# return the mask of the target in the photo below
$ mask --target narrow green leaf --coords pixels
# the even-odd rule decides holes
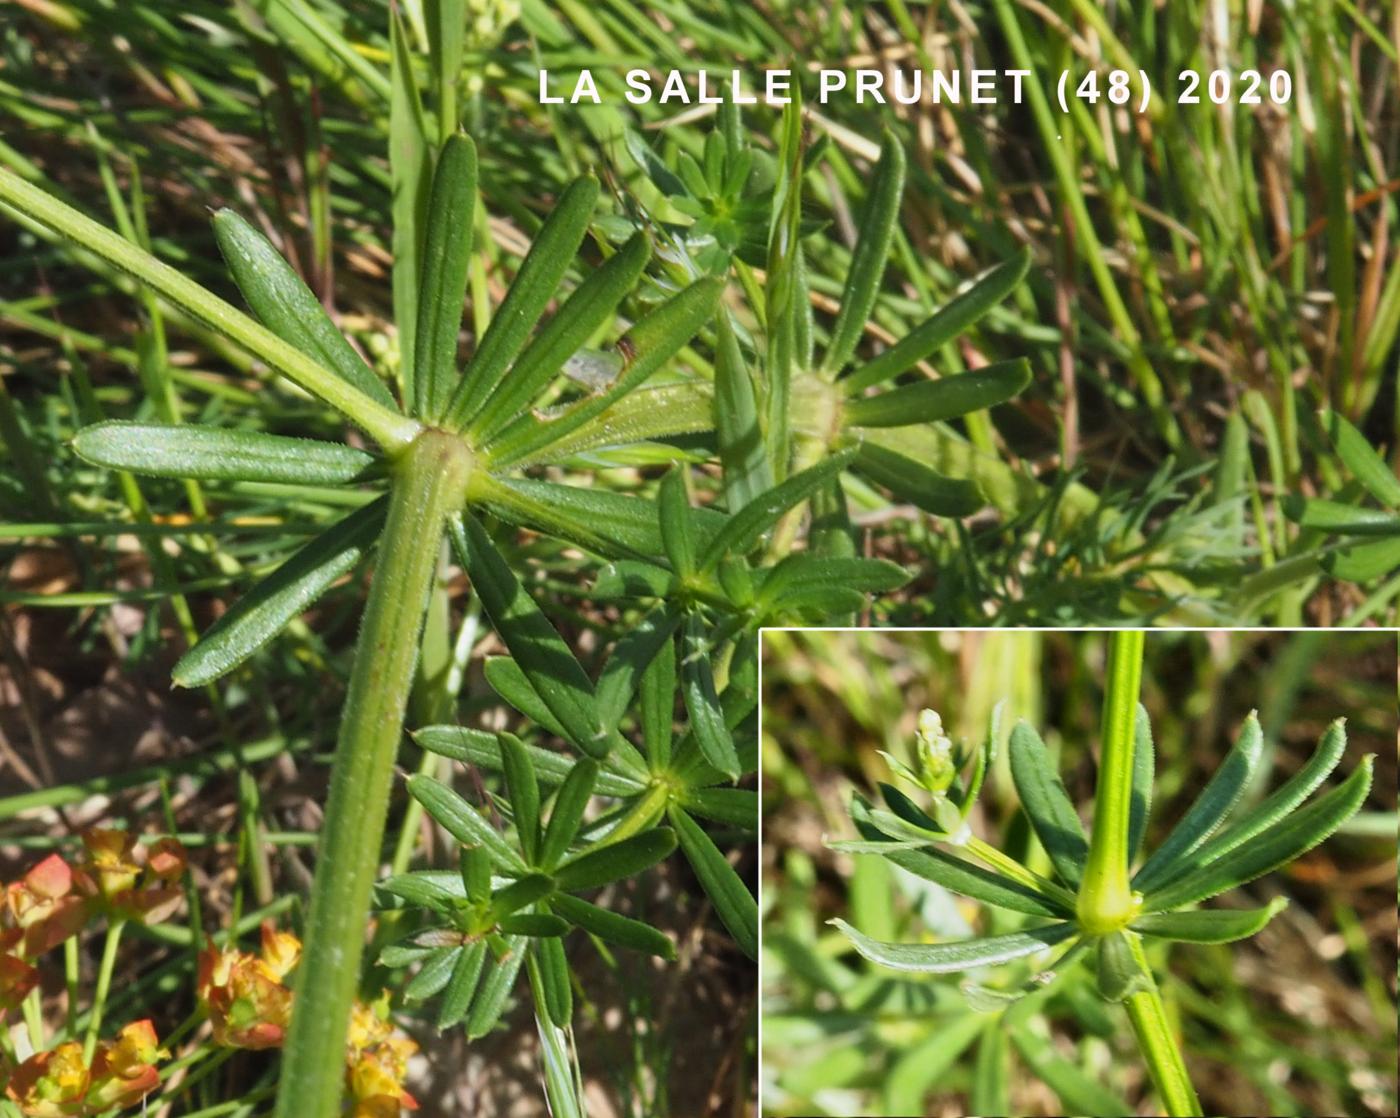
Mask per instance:
[[[754,896],[706,832],[684,811],[672,803],[667,813],[686,857],[715,908],[716,913],[739,947],[751,959],[757,959],[758,945],[758,910]]]
[[[469,1041],[488,1034],[499,1021],[526,955],[526,938],[519,936],[507,936],[505,940],[506,951],[504,957],[495,960],[486,977],[467,1017],[467,1033]]]
[[[1394,510],[1400,510],[1400,478],[1355,426],[1336,411],[1324,411],[1320,417],[1324,427],[1343,462],[1366,490],[1382,504]]]
[[[455,1026],[463,1019],[476,992],[486,956],[487,946],[484,941],[477,941],[462,949],[447,983],[437,1018],[437,1026],[440,1031]]]
[[[549,938],[535,945],[534,952],[539,967],[544,996],[543,1010],[549,1021],[559,1028],[568,1028],[572,1017],[573,1004],[569,967],[562,940],[558,938]]]
[[[493,732],[447,725],[425,727],[413,733],[414,740],[423,748],[442,756],[465,763],[479,765],[495,771],[502,771],[504,767],[499,744]],[[526,748],[541,786],[552,787],[560,785],[579,762],[574,756],[526,744]],[[638,778],[610,769],[599,771],[596,784],[597,794],[618,797],[635,795],[647,786]]]
[[[526,865],[501,834],[470,805],[451,789],[427,776],[416,774],[407,778],[407,786],[410,793],[438,823],[460,842],[466,845],[482,847],[499,867],[509,873],[519,875],[528,871]]]
[[[728,312],[724,311],[717,316],[713,406],[714,425],[723,475],[726,508],[731,512],[738,511],[773,484],[758,418],[758,407],[753,383]]]
[[[176,425],[110,421],[83,428],[73,439],[73,448],[80,457],[93,464],[149,476],[185,479],[246,481],[331,486],[362,480],[376,465],[377,460],[367,453],[342,444],[249,431],[193,425]]]
[[[975,1056],[972,1087],[969,1096],[969,1108],[972,1113],[983,1115],[1004,1115],[1011,1113],[1008,1099],[1010,1075],[1009,1060],[1010,1056],[1007,1032],[1001,1020],[993,1019],[984,1023]]]
[[[668,856],[676,848],[676,834],[668,828],[655,828],[622,840],[592,847],[564,861],[557,867],[555,875],[559,890],[572,892],[600,887],[620,879],[635,876]]]
[[[570,895],[559,895],[551,901],[551,906],[561,915],[577,926],[605,941],[670,960],[675,958],[674,944],[665,934],[647,924],[628,918]]]
[[[1202,846],[1191,862],[1205,864],[1232,850],[1282,820],[1318,788],[1336,767],[1344,754],[1347,741],[1344,718],[1332,722],[1319,740],[1318,746],[1305,764],[1279,788]]]
[[[477,594],[494,627],[536,693],[557,720],[572,743],[596,758],[608,755],[610,736],[601,723],[591,682],[565,642],[559,636],[475,518],[455,518],[449,522],[450,534]]]
[[[676,673],[676,656],[675,643],[668,634],[667,639],[662,642],[641,677],[640,696],[642,736],[647,758],[653,769],[662,769],[669,765],[675,715]],[[680,620],[667,606],[667,615],[671,622],[670,631],[674,631]]]
[[[582,758],[576,762],[561,785],[553,806],[540,851],[540,865],[552,869],[564,857],[582,822],[584,812],[599,780],[599,765],[590,758]]]
[[[430,909],[436,912],[448,913],[454,910],[458,899],[455,893],[442,887],[435,879],[427,877],[420,873],[395,874],[376,885],[376,889],[394,898],[405,901],[412,905]]]
[[[976,370],[900,387],[878,395],[857,397],[848,401],[845,413],[847,425],[857,427],[895,427],[949,420],[1003,403],[1019,394],[1031,381],[1030,363],[1022,357],[1013,360],[991,364]]]
[[[899,1053],[892,1053],[894,1062],[882,1085],[886,1114],[909,1115],[923,1113],[926,1096],[959,1061],[963,1054],[986,1026],[981,1015],[962,1013],[948,1019],[937,1021],[926,1037]]]
[[[924,511],[937,516],[960,517],[970,515],[986,503],[980,487],[971,480],[948,477],[869,438],[864,436],[854,464],[873,481],[891,490],[898,499],[911,503]]]
[[[676,611],[666,603],[661,603],[648,612],[639,622],[624,632],[615,645],[599,677],[596,692],[600,718],[605,725],[617,725],[629,707],[638,685],[657,658],[664,654],[674,666],[674,644],[672,637],[680,619]],[[648,743],[648,757],[652,753]]]
[[[1039,735],[1027,722],[1021,721],[1013,728],[1009,743],[1009,759],[1014,783],[1029,820],[1062,881],[1072,889],[1077,888],[1088,856],[1088,843],[1075,809]]]
[[[815,491],[845,468],[855,455],[854,449],[848,449],[833,454],[818,464],[804,470],[764,493],[729,518],[703,548],[698,560],[700,570],[711,570],[725,554],[743,555],[753,549],[764,535],[786,512],[811,496]]]
[[[1146,894],[1143,911],[1150,913],[1171,910],[1215,895],[1254,879],[1293,860],[1328,837],[1361,807],[1370,788],[1374,755],[1367,755],[1354,773],[1341,785],[1275,824],[1271,828],[1161,890]]]
[[[1252,712],[1245,721],[1235,745],[1192,805],[1163,842],[1146,861],[1132,879],[1133,889],[1147,894],[1161,884],[1172,870],[1212,835],[1239,799],[1255,770],[1262,750],[1262,733],[1256,714]]]
[[[736,781],[741,772],[735,746],[727,725],[714,683],[710,645],[705,633],[704,623],[698,612],[691,612],[686,617],[682,637],[680,672],[683,695],[696,743],[709,764]]]
[[[833,590],[844,590],[861,595],[888,592],[906,584],[911,576],[906,569],[887,560],[858,558],[830,558],[807,553],[798,553],[785,557],[769,570],[757,595],[761,612],[782,608],[790,603],[808,600],[812,595]]]
[[[528,751],[521,740],[510,733],[498,733],[507,793],[515,821],[521,847],[526,863],[534,865],[539,844],[540,795],[538,780]]]
[[[690,507],[685,485],[683,467],[675,467],[662,479],[658,500],[661,534],[666,556],[676,574],[683,579],[695,574],[695,545],[689,514]]]
[[[541,329],[507,374],[490,394],[469,427],[481,444],[492,441],[506,424],[518,416],[555,377],[567,359],[588,343],[593,334],[612,318],[619,303],[634,286],[650,255],[650,246],[644,234],[638,233],[576,288],[548,323]]]
[[[513,913],[544,898],[554,891],[555,883],[548,875],[532,873],[515,880],[492,894],[489,910],[490,917],[494,920],[499,920]]]
[[[1328,532],[1370,536],[1387,536],[1400,534],[1400,515],[1387,510],[1365,508],[1329,500],[1292,498],[1285,502],[1285,512],[1302,527]]]
[[[1024,278],[1031,261],[1030,250],[1024,249],[1014,257],[992,269],[970,287],[901,339],[841,382],[846,392],[853,395],[898,376],[958,336],[1014,290]]]
[[[484,674],[487,682],[505,702],[553,736],[567,741],[571,738],[558,720],[544,703],[514,659],[508,657],[487,657],[484,668]]]
[[[440,419],[456,381],[458,338],[460,334],[471,251],[477,183],[477,154],[472,140],[463,133],[456,133],[447,140],[439,155],[432,183],[422,255],[414,361],[415,414],[434,422]]]
[[[690,813],[712,821],[753,831],[758,827],[758,796],[755,790],[738,788],[702,788],[686,790],[681,797],[681,803]]]
[[[479,846],[464,846],[459,848],[459,871],[467,899],[477,904],[485,904],[490,901],[492,861],[490,855]]]
[[[1085,1073],[1076,1063],[1057,1054],[1055,1047],[1043,1036],[1019,1027],[1010,1031],[1010,1037],[1018,1052],[1036,1078],[1051,1088],[1060,1099],[1061,1113],[1090,1116],[1094,1118],[1115,1118],[1133,1112],[1126,1101],[1106,1088],[1093,1076]]]
[[[397,6],[389,9],[391,61],[390,66],[391,95],[388,146],[392,200],[392,288],[394,319],[399,331],[400,372],[404,400],[415,400],[413,367],[418,315],[422,231],[426,225],[431,172],[430,142],[414,66],[410,39]]]
[[[1096,944],[1096,975],[1098,992],[1105,1000],[1116,1003],[1148,988],[1151,978],[1139,964],[1124,933],[1116,932],[1099,938]]]
[[[1133,929],[1143,934],[1171,940],[1200,943],[1224,943],[1251,937],[1263,929],[1272,918],[1288,906],[1288,898],[1276,897],[1267,907],[1244,910],[1207,910],[1150,914],[1137,918],[1132,925]]]
[[[1336,578],[1365,583],[1375,578],[1391,574],[1400,568],[1400,517],[1397,517],[1397,532],[1395,538],[1363,543],[1352,544],[1324,554],[1321,561],[1324,568]]]
[[[357,353],[329,317],[321,303],[267,238],[234,211],[222,208],[212,219],[216,240],[232,276],[249,307],[271,331],[371,398],[387,407],[398,408],[389,389]]]
[[[694,283],[651,310],[628,330],[625,339],[635,356],[626,362],[611,386],[598,395],[588,396],[564,408],[561,413],[548,419],[526,414],[504,431],[489,447],[490,460],[498,466],[515,464],[523,460],[546,460],[540,452],[554,443],[564,444],[574,433],[596,419],[671,360],[715,314],[724,286],[718,279],[704,279]]]
[[[886,132],[882,140],[880,158],[875,166],[837,317],[822,367],[829,374],[838,373],[849,361],[862,335],[877,297],[893,237],[898,224],[905,171],[905,157],[902,145],[892,133]]]
[[[1145,707],[1138,703],[1134,731],[1134,756],[1129,827],[1129,846],[1128,855],[1130,867],[1140,848],[1150,814],[1154,776],[1154,747],[1150,719]]]
[[[473,421],[481,406],[497,388],[555,295],[582,242],[595,208],[599,191],[597,181],[590,176],[576,180],[568,186],[538,232],[505,297],[492,318],[449,403],[446,422],[458,431]]]
[[[410,943],[391,944],[381,952],[377,961],[378,965],[388,968],[398,968],[412,965],[424,960],[438,949]]]
[[[870,961],[896,970],[915,973],[950,973],[1003,963],[1032,954],[1069,939],[1077,930],[1072,923],[1058,923],[1018,933],[938,944],[912,944],[886,943],[868,938],[843,920],[835,918],[828,922],[835,926],[851,940],[858,953]]]
[[[310,607],[336,580],[351,571],[378,537],[387,511],[388,498],[381,498],[356,511],[302,547],[273,572],[262,579],[217,620],[171,670],[174,684],[181,687],[196,687],[212,682],[239,666],[282,631],[291,620]]]
[[[568,922],[559,917],[544,913],[518,913],[500,919],[498,926],[504,934],[521,935],[532,938],[558,938],[564,936],[570,929]]]
[[[438,951],[431,956],[422,968],[408,983],[404,989],[404,998],[410,1002],[419,1002],[427,1000],[442,991],[450,982],[456,965],[463,953],[461,946]]]

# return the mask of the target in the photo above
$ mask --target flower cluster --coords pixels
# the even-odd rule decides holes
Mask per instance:
[[[83,1045],[73,1040],[29,1057],[9,1074],[5,1093],[26,1118],[82,1118],[137,1104],[160,1084],[156,1062],[169,1055],[160,1048],[152,1021],[140,1020],[123,1027],[113,1041],[98,1044],[90,1064],[84,1060]]]
[[[209,1016],[216,1045],[258,1050],[279,1047],[284,1043],[294,997],[288,976],[299,961],[302,945],[293,934],[277,931],[269,921],[261,927],[261,946],[258,955],[209,945],[201,954],[197,993],[200,1005]],[[416,1109],[417,1103],[403,1087],[409,1060],[418,1047],[410,1038],[395,1032],[389,1016],[387,996],[371,1004],[355,1002],[346,1052],[346,1084],[353,1103],[352,1118],[396,1118],[402,1108]]]

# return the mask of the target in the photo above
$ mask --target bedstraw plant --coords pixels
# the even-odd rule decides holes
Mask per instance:
[[[1010,773],[1027,817],[1054,870],[1047,878],[972,834],[966,820],[996,756],[997,716],[979,750],[956,749],[933,711],[921,715],[912,765],[892,761],[893,772],[928,801],[927,810],[894,785],[881,785],[884,808],[855,797],[851,811],[860,839],[831,843],[836,850],[881,857],[909,872],[979,901],[1036,918],[1035,926],[1005,934],[927,945],[874,940],[840,918],[832,921],[870,962],[899,971],[937,974],[975,970],[1059,950],[1029,984],[1011,992],[965,983],[968,999],[981,1008],[1003,1009],[1054,981],[1082,956],[1092,956],[1098,992],[1108,1002],[1121,1003],[1163,1106],[1170,1115],[1198,1115],[1202,1112],[1143,948],[1143,937],[1201,943],[1224,943],[1255,935],[1287,904],[1283,898],[1257,909],[1197,909],[1197,904],[1287,864],[1331,835],[1362,806],[1371,785],[1372,755],[1335,788],[1304,804],[1338,764],[1347,740],[1340,718],[1327,729],[1309,761],[1276,790],[1240,815],[1230,817],[1259,764],[1264,734],[1252,713],[1214,775],[1160,845],[1138,864],[1152,800],[1153,750],[1149,719],[1139,701],[1144,633],[1126,630],[1111,637],[1101,729],[1101,752],[1092,827],[1088,836],[1036,730],[1023,721],[1012,729],[1008,744]]]

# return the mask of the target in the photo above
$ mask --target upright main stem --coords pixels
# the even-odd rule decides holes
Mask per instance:
[[[278,1118],[330,1118],[340,1113],[349,1019],[358,984],[373,884],[378,869],[393,770],[412,684],[427,596],[433,580],[445,517],[459,508],[473,459],[464,444],[453,435],[426,430],[395,464],[390,504],[357,648],[339,734],[289,1032],[285,1048],[276,1111]]]
[[[1193,1118],[1202,1114],[1202,1109],[1177,1044],[1139,938],[1135,933],[1128,933],[1128,939],[1136,961],[1147,978],[1146,988],[1128,996],[1124,1004],[1151,1077],[1168,1115],[1174,1118]]]

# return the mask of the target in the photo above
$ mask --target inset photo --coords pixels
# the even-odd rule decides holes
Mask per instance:
[[[1395,1114],[1396,1106],[1397,635],[1392,632],[1186,631],[768,630],[761,638],[761,1114],[775,1116]]]

